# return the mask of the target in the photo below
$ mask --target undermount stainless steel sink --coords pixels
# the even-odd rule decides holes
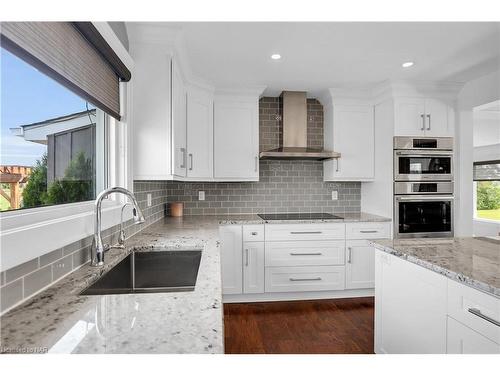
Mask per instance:
[[[94,295],[117,294],[171,292],[194,291],[201,258],[201,250],[184,250],[180,251],[165,251],[133,252],[116,265],[90,286],[79,294],[83,295]]]

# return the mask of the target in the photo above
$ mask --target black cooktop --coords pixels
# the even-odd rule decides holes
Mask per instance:
[[[343,219],[342,217],[334,215],[327,213],[285,213],[281,214],[258,214],[258,216],[264,220],[313,220],[334,219]]]

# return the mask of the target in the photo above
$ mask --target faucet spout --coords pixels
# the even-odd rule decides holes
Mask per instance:
[[[112,187],[101,192],[97,197],[94,204],[95,211],[94,234],[94,238],[91,250],[91,266],[104,266],[104,254],[107,248],[102,244],[101,229],[102,200],[112,193],[118,193],[123,194],[131,200],[134,208],[134,222],[137,224],[143,223],[145,220],[144,216],[133,193],[128,190],[121,187]]]

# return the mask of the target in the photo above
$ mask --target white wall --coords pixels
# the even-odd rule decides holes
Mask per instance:
[[[474,147],[478,147],[487,146],[500,143],[500,112],[494,111],[483,111],[474,111],[473,115],[474,123],[474,127],[473,134],[474,138],[473,143]]]
[[[456,143],[457,151],[455,184],[456,188],[455,219],[455,232],[456,236],[473,236],[473,182],[473,127],[474,123],[473,108],[500,99],[500,70],[471,81],[465,84],[458,96],[457,105],[458,118],[456,133]]]

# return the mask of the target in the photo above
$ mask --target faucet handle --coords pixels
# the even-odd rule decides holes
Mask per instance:
[[[111,248],[112,247],[108,244],[104,244],[103,247],[104,252],[106,252],[110,250]]]

